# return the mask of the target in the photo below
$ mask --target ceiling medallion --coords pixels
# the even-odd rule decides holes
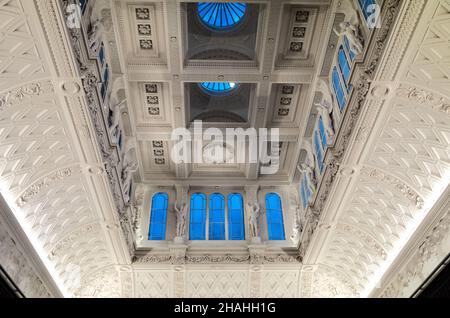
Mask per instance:
[[[203,161],[208,164],[221,164],[232,163],[234,160],[234,151],[233,147],[223,142],[213,142],[203,147]]]

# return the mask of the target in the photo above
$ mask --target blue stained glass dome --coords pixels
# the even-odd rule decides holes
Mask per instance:
[[[228,29],[236,25],[241,22],[245,15],[247,7],[247,5],[243,3],[223,3],[207,2],[198,3],[198,14],[203,23],[212,28],[218,30],[223,30]]]
[[[233,82],[204,82],[199,85],[205,90],[210,93],[225,93],[229,92],[233,90],[237,87],[237,84]]]

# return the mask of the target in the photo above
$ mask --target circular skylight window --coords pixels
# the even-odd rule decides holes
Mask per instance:
[[[235,26],[241,22],[245,15],[247,7],[247,5],[243,3],[223,3],[207,2],[198,3],[198,14],[202,22],[209,27],[218,30],[226,30],[231,28]]]
[[[230,92],[239,86],[236,83],[232,82],[204,82],[199,84],[206,92],[216,94],[226,93]]]

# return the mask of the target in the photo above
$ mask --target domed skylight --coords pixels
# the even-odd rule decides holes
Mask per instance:
[[[233,82],[204,82],[199,84],[201,87],[208,92],[213,93],[225,93],[229,92],[233,90],[237,87],[237,84]]]
[[[247,5],[243,3],[223,3],[207,2],[198,3],[198,14],[203,23],[212,28],[218,30],[226,30],[231,28],[241,22],[245,15],[246,11]]]

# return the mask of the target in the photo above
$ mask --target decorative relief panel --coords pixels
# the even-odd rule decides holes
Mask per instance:
[[[286,49],[284,58],[289,59],[304,59],[308,57],[310,44],[314,30],[318,10],[313,8],[299,7],[293,7],[291,9],[290,22],[287,35],[286,45]]]
[[[136,55],[142,55],[156,57],[158,56],[157,41],[155,37],[156,36],[155,21],[155,13],[154,6],[131,6],[129,7],[131,18],[130,16],[130,21],[132,21],[132,28],[134,32],[133,36],[135,39]]]
[[[168,271],[158,271],[148,271],[144,272],[138,271],[135,274],[135,293],[136,297],[151,298],[166,298],[171,297],[170,293],[172,288],[172,273]]]
[[[301,87],[300,85],[284,84],[276,85],[276,96],[274,102],[274,107],[273,122],[290,122],[294,121],[295,114],[298,107],[298,103]]]
[[[243,298],[247,296],[248,272],[232,271],[224,271],[220,272],[210,271],[205,271],[201,272],[191,272],[187,273],[186,290],[186,297],[191,298],[202,298],[206,297],[219,298]]]
[[[264,272],[262,279],[262,292],[261,296],[268,298],[293,298],[298,297],[298,291],[299,271],[289,271],[270,271]]]
[[[0,28],[2,31],[0,34],[0,91],[7,87],[21,83],[45,74],[45,71],[41,55],[38,51],[36,44],[36,39],[33,35],[28,21],[24,17],[25,13],[20,1],[2,1],[0,4]]]

